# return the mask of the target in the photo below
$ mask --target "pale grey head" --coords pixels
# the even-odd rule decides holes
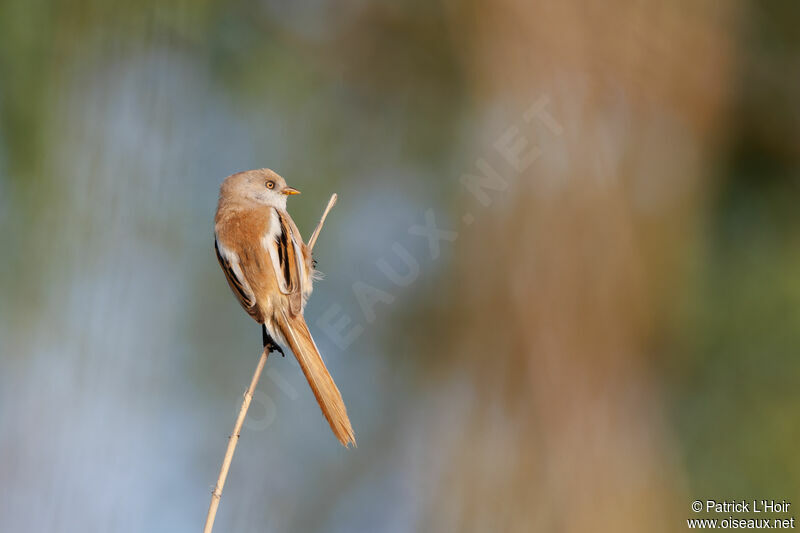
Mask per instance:
[[[299,193],[299,191],[287,185],[283,177],[271,170],[266,168],[247,171],[234,174],[226,178],[221,187],[221,197],[232,201],[253,202],[285,210],[287,197]]]

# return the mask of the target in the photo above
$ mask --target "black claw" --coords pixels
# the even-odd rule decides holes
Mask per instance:
[[[263,347],[270,352],[279,352],[284,358],[285,356],[283,351],[272,338],[268,332],[264,324],[262,324],[262,339]]]

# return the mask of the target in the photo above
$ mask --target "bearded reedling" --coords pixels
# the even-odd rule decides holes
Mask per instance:
[[[222,184],[215,220],[215,246],[217,257],[230,287],[244,309],[262,328],[264,350],[244,400],[230,439],[217,484],[214,490],[204,533],[210,533],[234,450],[254,390],[270,351],[284,352],[281,346],[291,348],[335,436],[343,445],[356,444],[354,434],[340,393],[324,363],[303,316],[304,307],[312,291],[315,274],[312,250],[328,212],[337,201],[334,193],[307,246],[304,242],[297,227],[286,209],[287,198],[300,192],[289,186],[281,176],[269,169],[259,169],[234,174],[226,178]]]
[[[287,198],[300,192],[289,186],[281,176],[268,169],[259,169],[232,175],[223,182],[215,222],[215,232],[217,257],[231,288],[244,309],[262,326],[262,334],[265,347],[283,353],[278,343],[291,348],[301,367],[333,432],[343,445],[355,443],[353,431],[340,393],[329,373],[313,340],[303,316],[304,306],[313,289],[314,271],[310,248],[304,243],[297,227],[286,210]]]

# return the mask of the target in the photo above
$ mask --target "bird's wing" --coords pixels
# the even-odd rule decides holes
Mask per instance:
[[[244,275],[237,255],[219,244],[219,240],[215,235],[215,249],[218,260],[229,284],[234,293],[244,308],[252,315],[256,312],[256,298],[254,293],[247,281]]]
[[[292,234],[295,238],[296,246],[301,252],[304,267],[300,270],[303,274],[302,280],[303,284],[304,299],[308,297],[313,289],[313,282],[316,274],[311,250],[303,240],[298,228],[292,219],[287,216],[287,222]]]
[[[268,234],[274,236],[264,243],[269,253],[281,293],[288,296],[290,313],[294,316],[300,314],[302,310],[302,294],[305,263],[301,250],[301,245],[293,231],[293,225],[287,214],[274,209],[273,222],[277,222],[277,227],[270,227]]]

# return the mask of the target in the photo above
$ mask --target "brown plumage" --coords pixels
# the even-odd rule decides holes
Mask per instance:
[[[268,169],[260,169],[231,175],[223,182],[215,222],[215,246],[218,259],[233,292],[244,308],[257,322],[265,326],[272,339],[290,348],[295,355],[333,432],[343,445],[355,444],[355,437],[340,393],[326,367],[309,331],[303,316],[303,307],[313,288],[314,273],[311,255],[296,226],[286,210],[286,197],[299,192],[287,186],[282,177]]]

